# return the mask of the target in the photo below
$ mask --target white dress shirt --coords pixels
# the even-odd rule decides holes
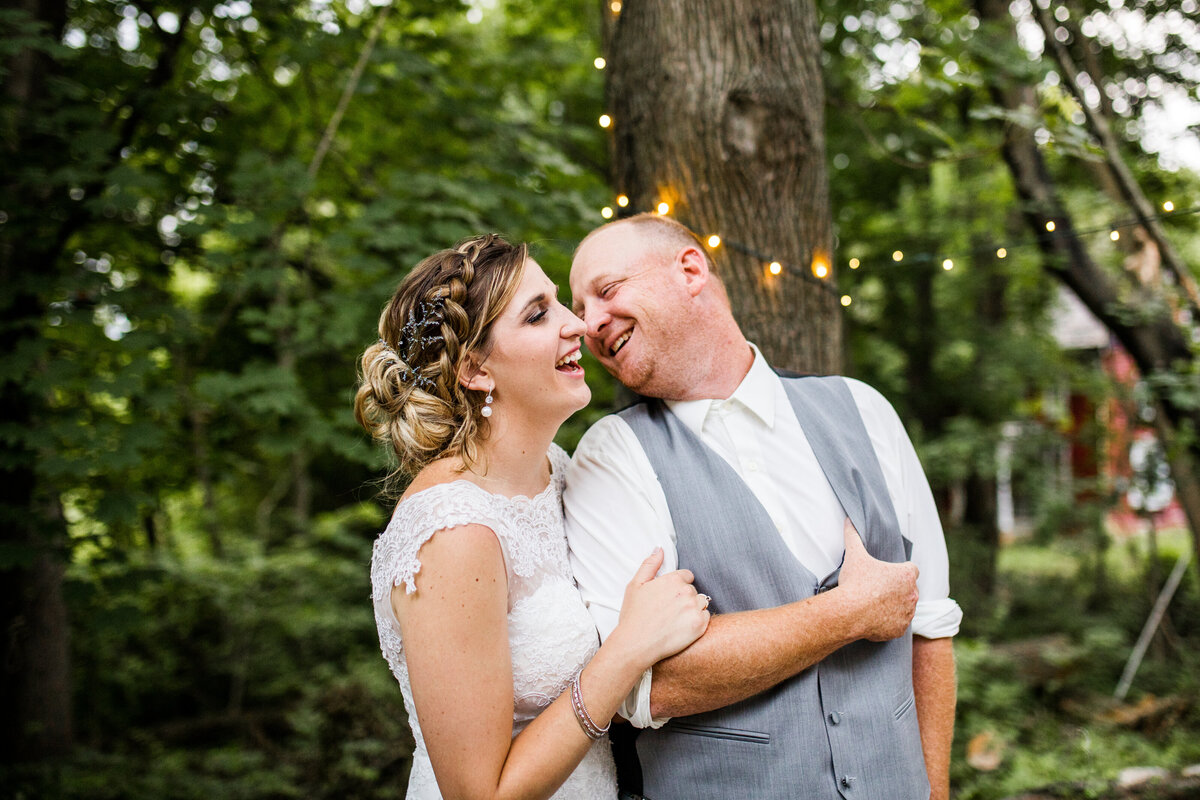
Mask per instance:
[[[781,381],[754,346],[755,359],[746,377],[728,400],[667,401],[668,408],[736,471],[766,510],[791,552],[818,579],[835,570],[842,560],[844,510],[834,494],[793,411]],[[657,547],[664,548],[663,572],[677,569],[676,534],[664,492],[636,435],[619,416],[601,418],[582,438],[568,470],[564,501],[572,565],[580,591],[604,639],[616,627],[625,587],[642,561]],[[929,639],[956,635],[963,613],[949,594],[947,552],[936,506],[916,453],[895,411],[880,393],[858,380],[846,379],[880,464],[902,534],[912,542],[912,561],[919,566],[919,598],[912,632]],[[649,703],[652,672],[648,669],[620,711],[637,727],[658,727],[668,720],[650,718]]]

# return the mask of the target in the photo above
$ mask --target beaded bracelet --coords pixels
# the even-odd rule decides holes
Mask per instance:
[[[571,704],[577,720],[584,733],[592,740],[597,740],[603,737],[609,730],[610,723],[601,728],[592,719],[583,702],[579,673],[571,680]]]

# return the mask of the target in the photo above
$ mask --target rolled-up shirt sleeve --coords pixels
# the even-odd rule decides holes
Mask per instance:
[[[893,407],[878,391],[859,381],[847,380],[874,446],[894,504],[902,534],[912,543],[911,560],[919,567],[918,586],[919,599],[912,625],[913,634],[927,638],[954,637],[958,632],[962,618],[962,609],[949,595],[949,565],[944,535],[934,498],[914,447]]]
[[[677,560],[673,528],[665,497],[649,462],[631,429],[620,417],[610,416],[598,421],[583,437],[568,468],[563,498],[571,564],[582,597],[604,641],[617,625],[625,588],[640,565],[656,547],[664,548],[663,572],[676,569]],[[657,727],[667,720],[652,720],[649,713],[652,670],[647,670],[621,707],[620,714],[638,727]]]

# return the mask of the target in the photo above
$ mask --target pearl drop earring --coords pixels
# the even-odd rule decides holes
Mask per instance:
[[[491,416],[493,412],[490,404],[493,402],[493,397],[490,392],[489,392],[485,398],[484,405],[480,412],[482,417],[487,418]]]

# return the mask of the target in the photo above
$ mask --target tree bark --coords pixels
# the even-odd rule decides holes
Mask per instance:
[[[627,3],[615,18],[608,7],[608,109],[612,119],[613,186],[631,200],[621,213],[655,210],[659,202],[670,203],[670,214],[703,237],[718,233],[723,243],[709,251],[725,281],[735,314],[746,334],[775,365],[800,371],[837,372],[842,364],[841,316],[832,256],[832,231],[824,137],[824,97],[815,5],[811,2],[783,3],[758,0],[663,0],[651,3]],[[827,269],[824,281],[813,276],[817,261]],[[778,276],[767,269],[771,260],[784,267]]]
[[[1158,412],[1155,422],[1169,459],[1177,494],[1188,521],[1195,552],[1200,553],[1200,474],[1196,471],[1200,458],[1200,413],[1177,402],[1154,377],[1192,367],[1193,357],[1186,334],[1174,322],[1166,305],[1133,309],[1124,303],[1116,282],[1093,261],[1057,191],[1031,130],[1011,122],[1006,129],[1002,152],[1023,205],[1022,212],[1043,255],[1046,270],[1067,285],[1130,353],[1153,395]],[[1022,85],[994,85],[990,88],[997,104],[1012,112],[1038,108],[1032,88]],[[1016,35],[1006,0],[975,0],[982,20],[1007,27]],[[1044,227],[1047,220],[1056,221],[1056,231],[1050,234]]]

